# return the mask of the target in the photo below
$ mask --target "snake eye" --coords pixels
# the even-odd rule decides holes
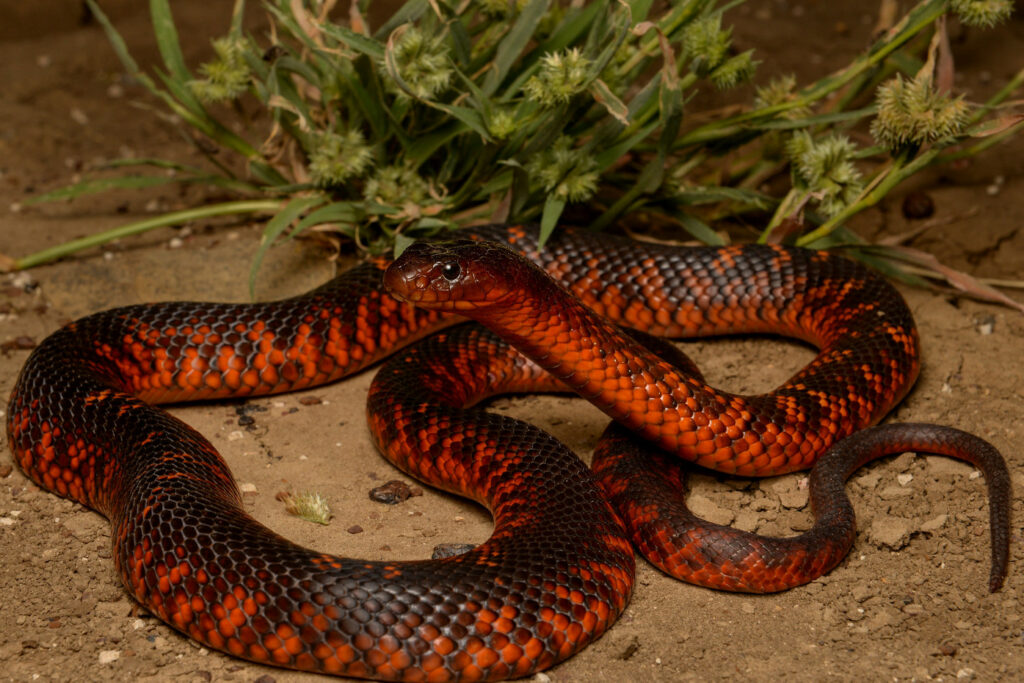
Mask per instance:
[[[442,276],[449,282],[454,282],[460,275],[461,269],[457,262],[449,262],[442,265],[441,272]]]

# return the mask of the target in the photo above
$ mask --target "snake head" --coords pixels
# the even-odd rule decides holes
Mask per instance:
[[[469,240],[444,242],[418,242],[411,245],[386,270],[383,279],[385,287],[396,298],[422,308],[463,312],[489,307],[519,289],[516,283],[517,274],[533,267],[531,263],[506,247],[495,243]]]

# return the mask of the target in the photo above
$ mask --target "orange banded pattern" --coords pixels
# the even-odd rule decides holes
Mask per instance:
[[[376,261],[357,267],[304,296],[263,304],[170,303],[119,308],[75,321],[44,340],[28,359],[11,396],[7,421],[9,439],[19,465],[35,482],[103,513],[112,523],[115,565],[130,593],[165,622],[212,648],[267,664],[360,677],[408,681],[491,680],[529,675],[568,657],[609,628],[630,598],[634,558],[619,521],[599,493],[594,477],[554,439],[521,423],[465,411],[464,407],[495,391],[559,386],[493,339],[472,328],[446,333],[393,359],[374,382],[368,415],[380,448],[396,465],[426,481],[486,503],[495,513],[494,537],[469,553],[439,561],[394,563],[339,558],[298,547],[247,516],[229,468],[205,438],[152,404],[284,392],[342,378],[453,322],[444,314],[396,302],[380,285],[386,262]],[[905,305],[887,283],[840,258],[778,248],[675,251],[567,232],[539,253],[533,228],[496,226],[477,230],[476,238],[509,241],[603,314],[665,335],[775,330],[822,344],[822,354],[764,404],[777,413],[767,419],[704,386],[698,374],[678,383],[699,441],[713,434],[710,457],[732,470],[758,472],[807,466],[840,435],[876,420],[907,391],[917,372],[916,333]],[[664,444],[665,419],[626,416],[624,405],[654,407],[660,398],[611,379],[573,370],[560,378]],[[615,360],[651,386],[668,385],[669,365],[655,360],[654,373],[624,356]],[[596,371],[598,358],[576,347],[558,361]],[[727,444],[745,443],[751,429],[762,438],[763,454],[752,443],[730,460],[719,457]],[[556,319],[542,312],[543,322],[522,318],[519,326],[555,330]],[[570,344],[579,337],[562,328],[548,337]],[[438,344],[453,342],[470,353],[457,358]],[[494,384],[480,382],[485,361]],[[739,417],[749,429],[734,438]],[[818,392],[817,407],[803,405]]]

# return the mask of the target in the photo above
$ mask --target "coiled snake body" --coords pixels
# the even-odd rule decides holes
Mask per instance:
[[[116,568],[131,593],[164,621],[209,646],[263,663],[346,675],[398,680],[490,680],[527,675],[563,660],[605,632],[629,601],[635,571],[630,537],[664,570],[701,584],[737,590],[777,590],[811,580],[839,562],[853,540],[853,517],[841,488],[846,476],[869,459],[904,449],[930,450],[970,460],[985,471],[992,506],[993,590],[1007,572],[1009,487],[1000,454],[982,441],[948,428],[900,425],[864,431],[836,447],[812,475],[817,527],[799,539],[764,539],[697,521],[682,508],[659,508],[680,476],[651,474],[652,456],[618,428],[610,430],[594,458],[598,479],[554,438],[515,420],[465,408],[502,391],[574,389],[638,434],[686,460],[729,473],[764,475],[808,468],[842,438],[877,421],[908,391],[918,372],[917,336],[907,307],[889,284],[849,261],[828,255],[776,247],[677,250],[565,231],[540,251],[532,228],[495,226],[474,231],[474,243],[412,247],[390,269],[380,260],[359,266],[304,296],[266,304],[171,303],[118,308],[73,322],[46,339],[29,358],[10,399],[7,434],[20,466],[38,484],[102,512],[112,523]],[[475,317],[500,335],[473,326],[448,329],[397,355],[379,372],[370,391],[367,414],[376,443],[393,463],[428,483],[484,502],[496,517],[492,539],[463,555],[425,562],[368,562],[309,551],[275,534],[245,514],[229,469],[206,439],[152,403],[268,394],[309,387],[350,374],[453,322],[451,310]],[[612,321],[668,337],[768,331],[808,340],[822,349],[815,360],[776,391],[761,397],[730,396],[708,386],[688,359],[643,337],[636,342],[585,309],[580,299]],[[538,262],[536,267],[484,240],[501,241]],[[397,302],[381,286],[382,275],[396,296],[417,306]],[[563,294],[542,270],[579,298]],[[650,494],[644,477],[662,485]]]

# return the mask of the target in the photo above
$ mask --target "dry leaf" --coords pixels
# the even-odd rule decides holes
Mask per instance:
[[[944,277],[950,285],[972,297],[980,300],[1002,304],[1024,313],[1024,304],[1015,301],[995,289],[980,282],[970,275],[947,266],[941,264],[934,255],[912,248],[900,246],[887,247],[886,253],[891,256],[923,267]]]

